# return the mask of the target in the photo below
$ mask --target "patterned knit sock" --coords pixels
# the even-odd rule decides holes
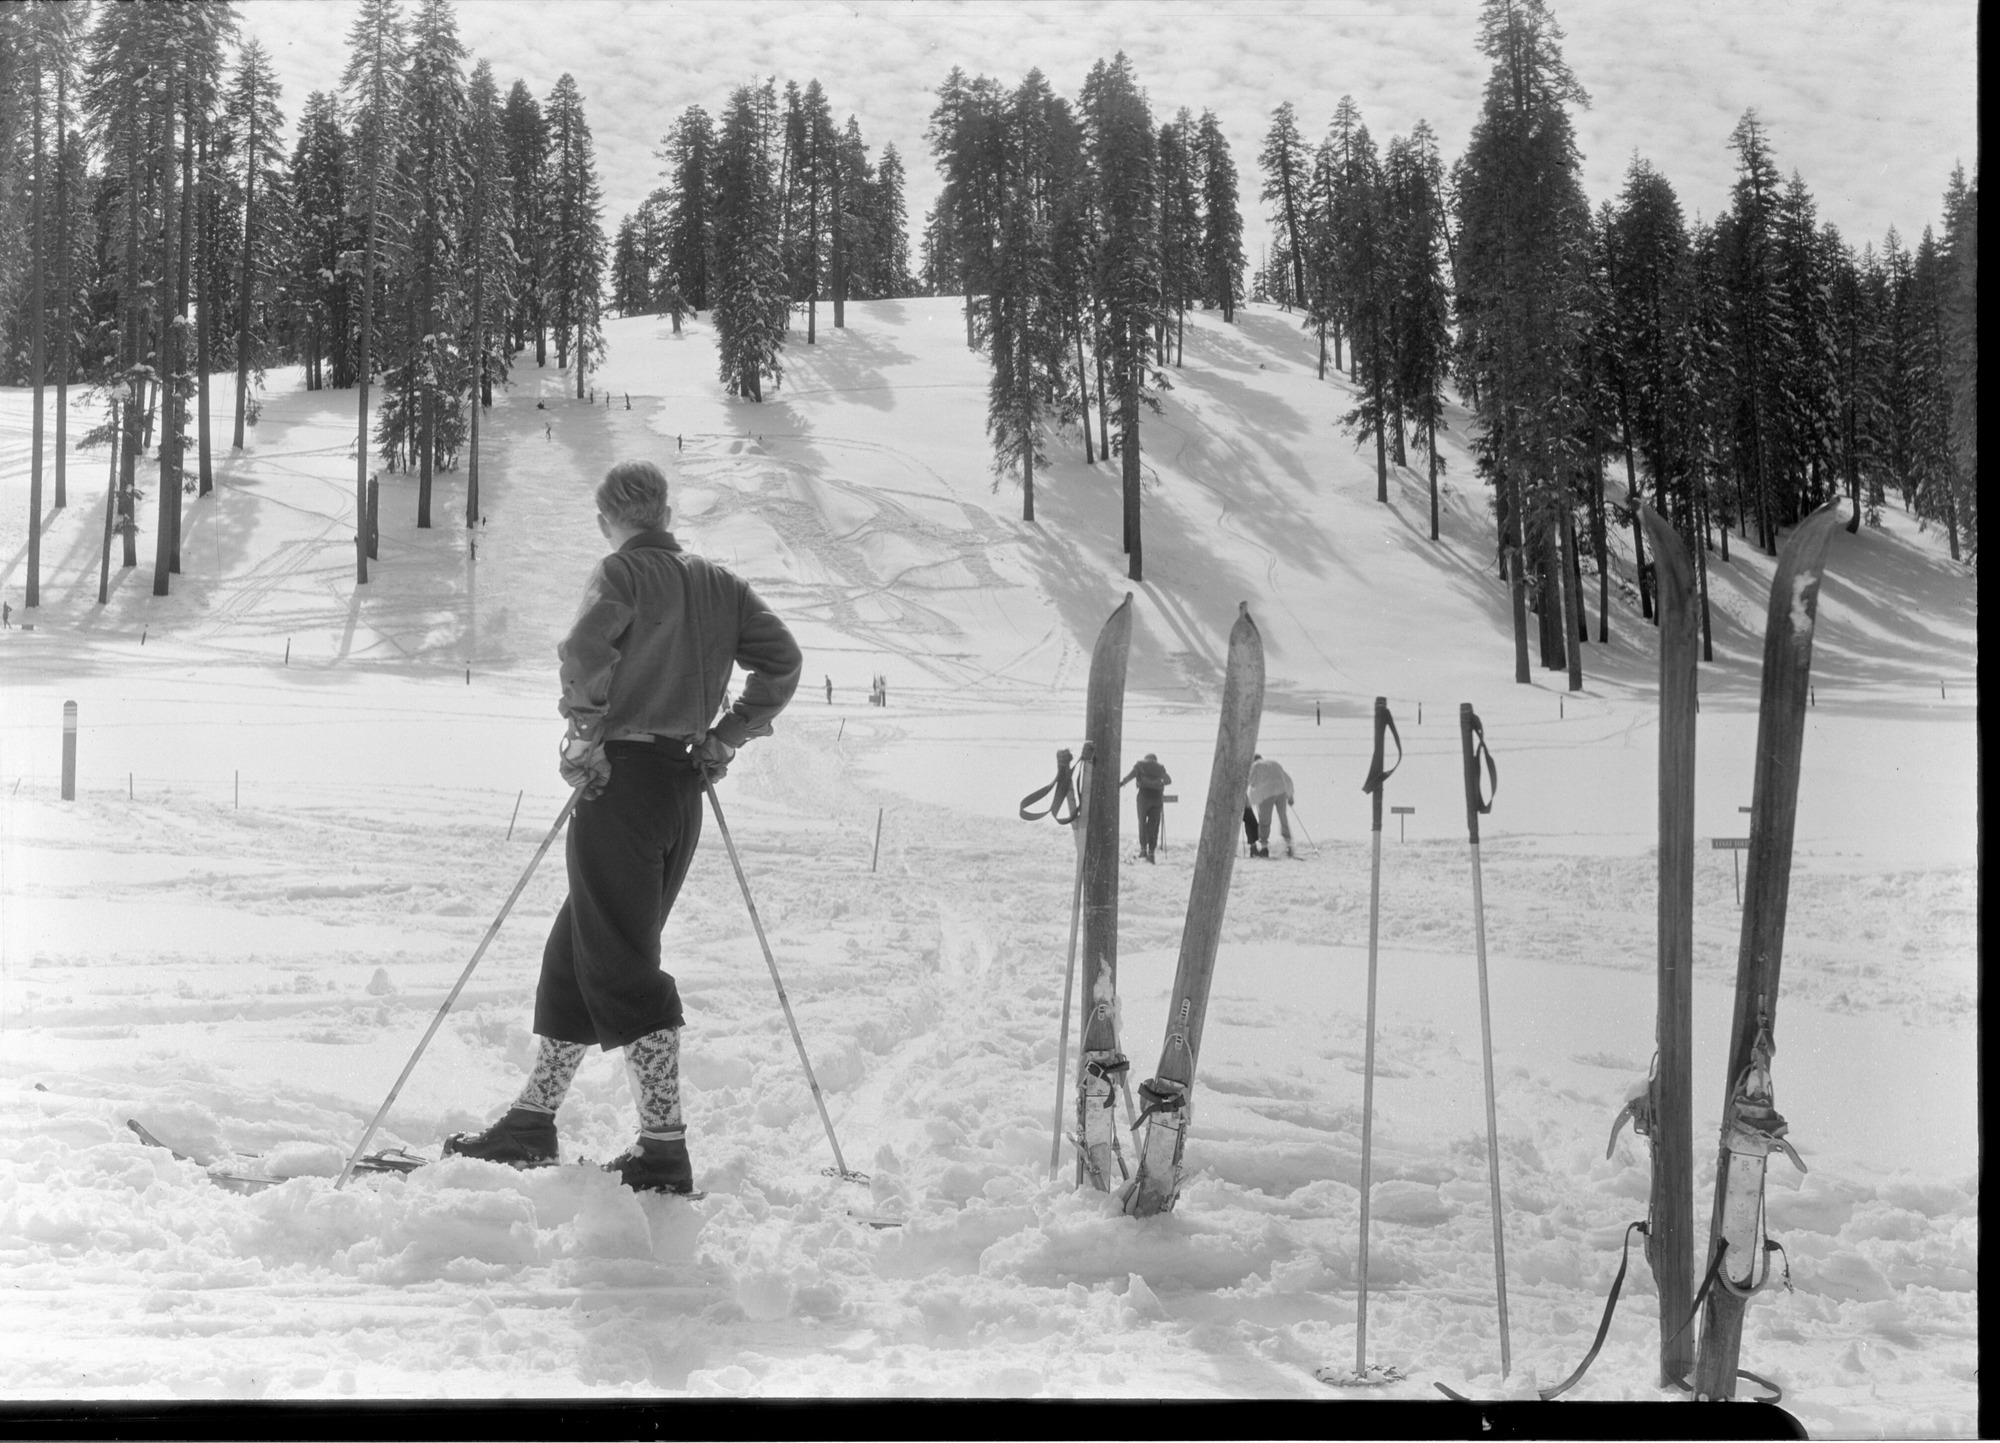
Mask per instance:
[[[679,1072],[680,1028],[662,1029],[633,1040],[625,1047],[626,1062],[638,1109],[641,1136],[669,1140],[685,1136],[681,1105]]]
[[[538,1036],[538,1054],[531,1075],[513,1106],[554,1114],[558,1109],[587,1050],[586,1044],[560,1041]]]

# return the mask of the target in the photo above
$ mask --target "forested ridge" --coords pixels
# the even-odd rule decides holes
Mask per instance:
[[[870,145],[835,90],[812,77],[738,84],[675,116],[658,142],[659,186],[628,216],[606,216],[582,82],[567,73],[542,97],[466,53],[450,0],[365,0],[349,32],[341,85],[285,103],[266,51],[221,0],[96,4],[28,0],[0,11],[0,384],[35,388],[31,516],[109,493],[102,597],[113,551],[131,568],[150,539],[155,595],[179,570],[180,507],[212,489],[216,452],[244,446],[267,368],[301,367],[307,389],[356,389],[355,578],[365,581],[378,525],[433,525],[433,475],[464,468],[467,526],[478,524],[478,414],[530,350],[591,400],[605,314],[709,317],[720,386],[753,404],[783,385],[785,352],[848,325],[847,301],[925,294],[963,296],[966,344],[991,358],[988,426],[996,484],[1018,484],[1026,521],[1054,456],[1117,469],[1128,575],[1144,579],[1141,467],[1147,420],[1171,389],[1188,311],[1282,306],[1313,338],[1333,423],[1372,459],[1379,501],[1400,467],[1429,485],[1436,538],[1440,433],[1458,413],[1493,503],[1493,566],[1512,603],[1516,679],[1537,662],[1581,686],[1585,644],[1607,641],[1627,585],[1642,619],[1654,605],[1637,506],[1654,506],[1691,546],[1706,624],[1706,568],[1738,545],[1774,553],[1781,531],[1836,498],[1860,527],[1900,504],[1943,535],[1952,558],[1976,567],[1977,171],[1951,170],[1936,223],[1857,242],[1820,220],[1806,177],[1787,173],[1755,109],[1725,138],[1736,175],[1725,209],[1689,217],[1668,177],[1635,153],[1616,196],[1585,195],[1571,117],[1590,97],[1562,57],[1563,30],[1542,0],[1486,0],[1473,43],[1491,65],[1478,121],[1456,158],[1424,122],[1378,145],[1351,96],[1338,99],[1316,143],[1291,99],[1269,112],[1250,178],[1213,109],[1156,107],[1125,54],[1098,61],[1070,97],[1039,70],[1000,79],[954,67],[938,84],[927,133],[938,198],[912,225],[902,154]],[[412,474],[415,516],[375,518],[369,482],[383,471]],[[1255,259],[1244,254],[1244,205],[1261,204],[1272,238]],[[228,435],[210,434],[208,394],[231,387]],[[39,605],[38,526],[29,526],[25,603]],[[71,389],[90,392],[93,429],[70,435]],[[107,459],[87,480],[70,472],[75,445]],[[1638,565],[1621,584],[1611,539],[1622,532]],[[155,535],[140,538],[138,500],[159,495]]]

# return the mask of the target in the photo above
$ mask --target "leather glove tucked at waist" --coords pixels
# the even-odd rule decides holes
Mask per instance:
[[[771,735],[774,729],[768,724],[753,728],[745,724],[740,717],[732,714],[723,718],[713,730],[690,746],[689,754],[690,764],[710,782],[719,781],[726,775],[728,766],[741,746],[751,738]]]
[[[583,786],[583,800],[593,799],[602,792],[611,775],[611,764],[601,741],[585,737],[572,728],[561,743],[559,769],[564,782],[572,787]]]

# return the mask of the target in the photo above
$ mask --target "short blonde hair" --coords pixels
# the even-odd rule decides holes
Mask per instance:
[[[611,468],[596,491],[596,506],[607,519],[625,526],[642,530],[657,529],[663,525],[668,513],[668,486],[665,476],[653,462],[640,460],[620,463]]]

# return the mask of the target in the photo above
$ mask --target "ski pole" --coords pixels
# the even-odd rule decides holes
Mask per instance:
[[[1076,828],[1077,858],[1067,959],[1064,984],[1058,1052],[1058,1072],[1052,1126],[1052,1138],[1049,1177],[1054,1182],[1059,1168],[1060,1146],[1063,1136],[1067,1050],[1080,923],[1083,886],[1083,840],[1085,833],[1080,820],[1081,801],[1073,803],[1068,824]],[[1085,741],[1077,768],[1075,796],[1079,799],[1087,796],[1093,757],[1093,745]]]
[[[583,787],[581,783],[572,792],[529,862],[413,1052],[398,1078],[346,1162],[335,1183],[335,1191],[342,1189],[429,1044],[546,853],[581,799]]]
[[[1402,747],[1384,697],[1377,696],[1374,707],[1372,760],[1363,788],[1372,798],[1372,852],[1367,983],[1359,1253],[1355,1376],[1359,1381],[1367,1377],[1366,1337],[1368,1281],[1370,1198],[1372,1175],[1372,1102],[1375,1051],[1382,815],[1384,784],[1402,760]],[[1394,733],[1399,754],[1396,763],[1384,769],[1384,739]]]
[[[1290,806],[1289,810],[1293,818],[1297,820],[1308,844],[1317,852],[1318,848],[1316,842],[1312,837],[1295,801]]]
[[[813,1071],[771,948],[764,931],[742,866],[721,809],[713,782],[704,775],[704,783],[710,804],[744,898],[753,928],[772,976],[783,1011],[834,1156],[837,1176],[846,1181],[865,1182],[868,1175],[851,1171],[846,1167],[821,1090]]]
[[[1479,843],[1479,816],[1490,811],[1497,784],[1497,768],[1486,745],[1482,723],[1469,702],[1460,704],[1460,720],[1474,904],[1477,968],[1485,1094],[1488,1164],[1496,1279],[1496,1293],[1503,1378],[1509,1374],[1511,1366],[1501,1194],[1497,1140],[1497,1123]],[[1481,789],[1480,760],[1484,760],[1489,786]]]

